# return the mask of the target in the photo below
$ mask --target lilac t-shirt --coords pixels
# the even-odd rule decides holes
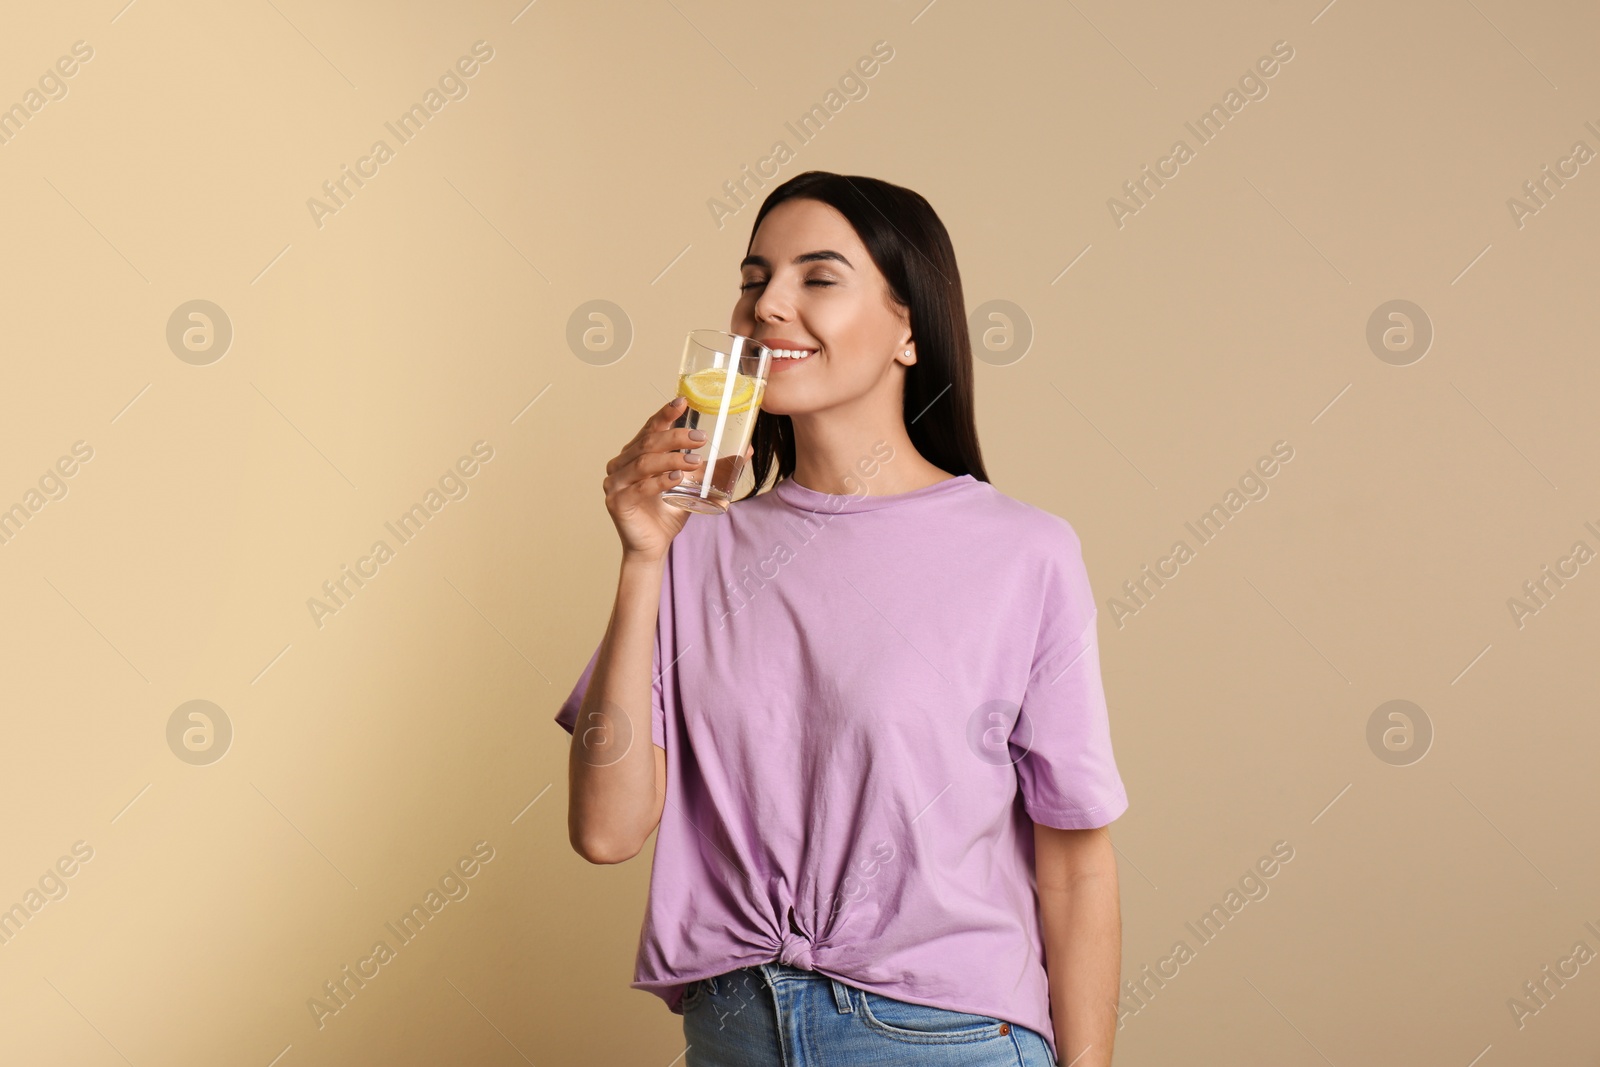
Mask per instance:
[[[666,753],[667,785],[632,987],[656,993],[678,1014],[687,982],[774,960],[899,1000],[1012,1021],[1040,1032],[1055,1049],[1034,873],[1032,821],[1060,828],[1101,828],[1129,805],[1113,755],[1096,638],[1096,610],[1076,534],[1068,523],[966,474],[897,495],[834,495],[788,480],[718,516],[691,514],[668,550],[656,636],[652,739]],[[598,647],[555,719],[571,733],[598,654]]]

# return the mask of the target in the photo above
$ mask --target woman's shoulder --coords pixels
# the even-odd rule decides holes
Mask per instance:
[[[1057,512],[1008,494],[988,482],[982,482],[988,491],[979,495],[977,503],[988,519],[1001,526],[1020,551],[1035,553],[1046,558],[1066,553],[1073,556],[1081,552],[1080,540],[1072,523]]]

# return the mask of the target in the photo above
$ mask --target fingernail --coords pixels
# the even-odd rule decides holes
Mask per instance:
[[[706,434],[698,429],[694,429],[689,431],[688,435],[690,439],[698,442],[706,440]]]

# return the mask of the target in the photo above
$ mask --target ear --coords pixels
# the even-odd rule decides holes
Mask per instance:
[[[902,335],[894,353],[894,358],[903,364],[909,366],[916,362],[917,352],[910,325],[909,316],[909,308],[902,306],[896,306],[894,310],[902,328]]]

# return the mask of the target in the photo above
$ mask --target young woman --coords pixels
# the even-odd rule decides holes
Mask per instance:
[[[672,428],[682,401],[662,406],[606,466],[605,502],[623,545],[618,592],[605,636],[555,719],[571,733],[569,832],[575,850],[594,863],[624,862],[658,831],[634,982],[683,1015],[689,1067],[774,1064],[1109,1065],[1117,1016],[1120,938],[1117,868],[1106,827],[1129,804],[1113,755],[1098,659],[1095,606],[1076,535],[1066,520],[1002,494],[987,482],[975,433],[971,353],[958,270],[946,229],[921,195],[875,179],[808,171],[775,188],[756,215],[730,328],[776,349],[751,448],[757,487],[718,517],[675,510],[659,498],[687,466],[693,432]]]

